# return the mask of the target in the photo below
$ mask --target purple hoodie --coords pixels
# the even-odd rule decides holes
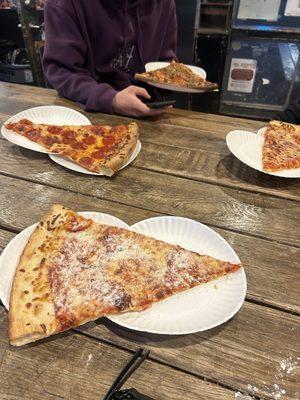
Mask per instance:
[[[112,113],[112,101],[118,90],[122,90],[132,84],[132,78],[135,72],[143,72],[145,64],[151,61],[168,60],[175,58],[177,30],[175,4],[173,0],[47,0],[45,11],[45,30],[46,38],[43,61],[44,71],[48,81],[61,95],[79,103],[86,111],[100,111],[108,113]]]

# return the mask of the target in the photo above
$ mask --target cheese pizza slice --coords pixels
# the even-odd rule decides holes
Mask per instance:
[[[264,140],[262,152],[263,169],[270,172],[279,171],[286,169],[291,169],[300,168],[300,126],[277,121],[271,121],[268,126],[264,135]]]
[[[127,163],[135,149],[138,139],[138,126],[134,122],[127,125],[120,125],[112,127],[105,125],[82,125],[80,126],[36,124],[26,119],[23,119],[17,122],[5,124],[5,127],[40,145],[50,152],[53,152],[64,156],[90,171],[109,176],[111,176]]]
[[[144,310],[153,304],[174,294],[238,270],[241,266],[186,250],[178,245],[172,245],[129,230],[97,223],[59,205],[54,205],[46,216],[39,223],[26,246],[20,259],[15,275],[11,293],[9,315],[9,336],[11,344],[18,346],[58,333],[110,314]]]

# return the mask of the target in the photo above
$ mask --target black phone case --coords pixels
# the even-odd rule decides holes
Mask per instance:
[[[150,103],[146,103],[147,106],[152,109],[157,109],[165,107],[171,105],[173,105],[177,102],[174,100],[166,100],[168,101],[163,101]]]

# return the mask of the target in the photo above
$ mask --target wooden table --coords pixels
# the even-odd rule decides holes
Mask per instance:
[[[139,121],[142,151],[133,164],[111,179],[77,174],[54,163],[46,156],[11,144],[4,139],[0,140],[0,245],[2,250],[15,234],[39,219],[53,203],[59,202],[75,210],[99,211],[112,214],[131,224],[151,216],[165,214],[188,217],[206,224],[222,235],[236,250],[245,267],[248,283],[247,298],[240,312],[230,321],[214,329],[190,335],[172,337],[133,332],[102,319],[75,330],[23,348],[10,348],[7,338],[7,311],[0,306],[0,400],[29,399],[101,399],[122,366],[140,345],[151,350],[149,360],[133,375],[128,384],[158,400],[251,399],[241,395],[247,393],[257,399],[300,399],[299,347],[300,343],[299,317],[300,203],[299,180],[273,177],[252,170],[231,155],[225,144],[226,132],[235,129],[257,130],[265,124],[261,122],[185,111],[174,109],[155,119]],[[0,83],[0,118],[2,123],[10,116],[25,109],[40,105],[63,105],[78,109],[75,104],[59,97],[55,91],[25,86]],[[113,124],[129,121],[125,118],[94,113],[85,115],[93,122]]]

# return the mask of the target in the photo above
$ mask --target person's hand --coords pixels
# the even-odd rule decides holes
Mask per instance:
[[[124,115],[135,117],[144,117],[158,115],[162,113],[165,109],[151,109],[138,98],[142,97],[146,99],[150,99],[151,97],[145,89],[137,86],[130,86],[125,89],[117,93],[114,98],[112,104],[112,109],[114,113]]]

